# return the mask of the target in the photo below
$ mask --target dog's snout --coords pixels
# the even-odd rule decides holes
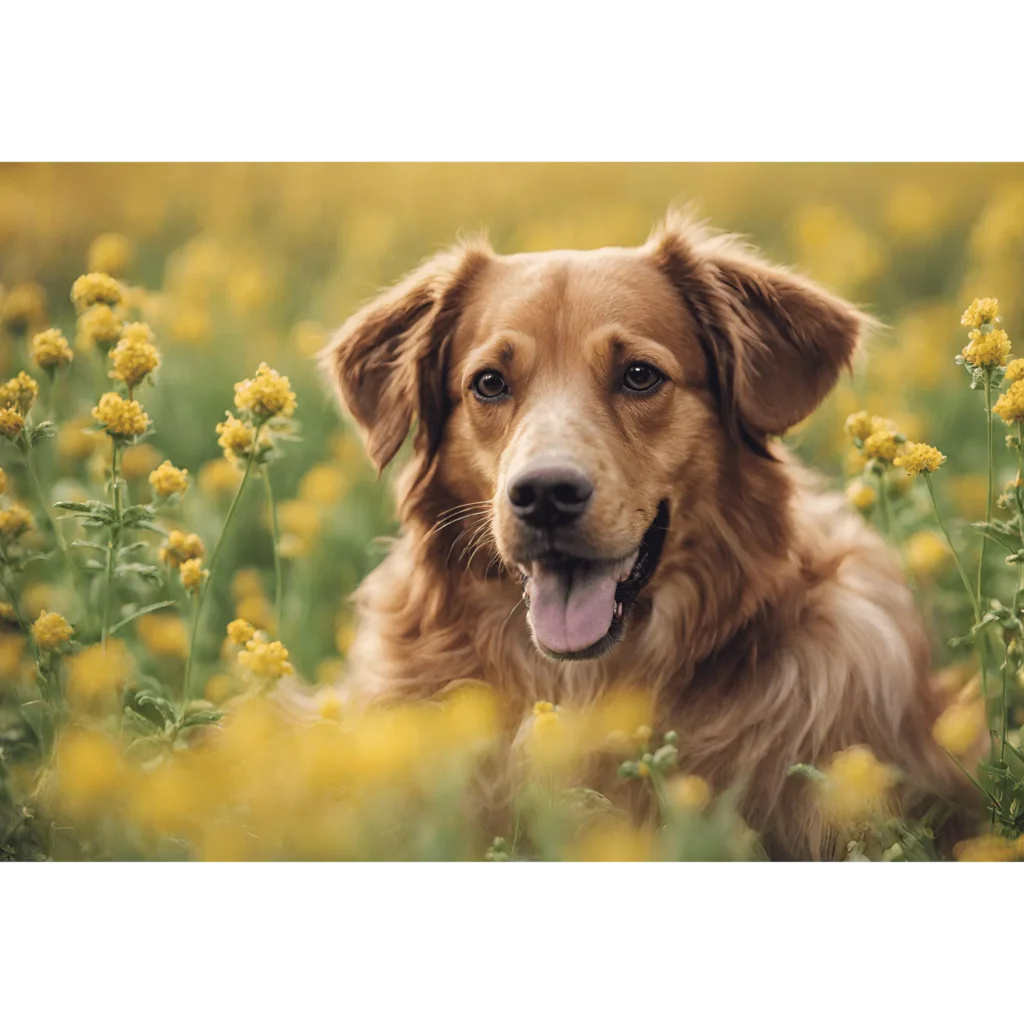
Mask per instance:
[[[508,488],[508,498],[516,517],[536,528],[552,528],[569,524],[580,517],[589,503],[593,492],[593,484],[581,471],[571,466],[548,466],[522,472],[511,481]]]

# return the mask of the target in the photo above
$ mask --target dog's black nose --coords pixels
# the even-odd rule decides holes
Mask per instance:
[[[508,499],[517,517],[535,528],[552,528],[569,524],[579,518],[587,507],[593,492],[593,486],[590,481],[581,471],[569,466],[550,466],[523,471],[511,481],[508,488]]]

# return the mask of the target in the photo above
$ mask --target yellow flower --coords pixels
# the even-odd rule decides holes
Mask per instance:
[[[1014,841],[1004,837],[993,835],[985,835],[958,842],[954,848],[954,855],[959,862],[1010,862],[1015,861],[1022,855]]]
[[[240,483],[242,474],[238,467],[225,459],[217,458],[204,463],[198,474],[197,483],[200,491],[206,494],[214,495],[234,492]]]
[[[618,862],[650,861],[654,855],[654,838],[649,831],[634,829],[618,821],[610,820],[589,828],[580,841],[568,848],[567,859],[573,861]]]
[[[824,773],[825,777],[819,792],[819,800],[822,813],[828,822],[838,828],[862,824],[885,814],[888,809],[890,791],[895,780],[893,770],[880,763],[867,747],[856,746],[837,753]]]
[[[147,614],[139,618],[136,624],[139,637],[147,649],[156,657],[186,659],[188,651],[188,631],[184,620],[179,616],[171,614]]]
[[[922,530],[912,535],[907,542],[905,552],[908,567],[915,576],[928,577],[942,571],[951,561],[951,553],[944,539],[932,530]]]
[[[321,526],[321,512],[318,506],[298,500],[282,501],[277,507],[278,520],[282,534],[281,543],[282,553],[289,557],[302,557],[309,553],[320,532]]]
[[[866,411],[862,410],[849,416],[845,422],[844,428],[849,437],[853,439],[864,441],[870,436],[874,429],[873,425],[874,417],[869,416]]]
[[[866,511],[872,508],[877,500],[877,491],[860,480],[850,482],[846,490],[847,498],[854,507],[862,511]]]
[[[316,464],[309,469],[300,482],[298,491],[300,499],[318,505],[332,505],[339,501],[344,495],[347,489],[347,480],[344,473],[336,466],[329,464]]]
[[[151,472],[148,478],[150,484],[155,494],[161,497],[168,497],[175,494],[183,494],[188,486],[188,470],[176,468],[169,460],[165,460],[162,464]]]
[[[185,589],[197,594],[203,583],[209,577],[209,571],[203,568],[201,558],[191,558],[182,562],[179,569],[181,582]]]
[[[185,561],[202,558],[205,553],[205,546],[199,536],[193,533],[187,534],[179,530],[172,530],[159,552],[159,558],[176,569]]]
[[[32,357],[37,366],[44,369],[54,369],[72,362],[74,354],[60,329],[53,328],[35,335],[32,340]]]
[[[255,631],[251,623],[243,619],[239,618],[229,623],[226,631],[229,638],[232,643],[238,646],[243,646],[253,639]]]
[[[116,310],[104,303],[87,308],[79,317],[77,324],[78,329],[77,342],[82,348],[91,349],[97,345],[104,348],[111,346],[119,340],[122,327],[122,321]]]
[[[1019,358],[1011,361],[1008,365],[1005,372],[1005,379],[1011,383],[1024,380],[1024,358]]]
[[[955,756],[964,757],[972,751],[987,728],[986,714],[983,701],[959,702],[952,704],[941,713],[933,725],[932,734],[938,744]]]
[[[93,730],[72,729],[62,735],[56,746],[56,761],[58,772],[58,796],[63,807],[74,816],[87,815],[95,811],[108,808],[119,786],[121,771],[117,748],[109,737]]]
[[[238,411],[249,412],[258,422],[277,416],[291,417],[296,409],[296,396],[290,388],[289,378],[280,375],[265,363],[261,363],[254,378],[244,380],[235,384],[235,404]]]
[[[0,386],[0,406],[16,408],[22,415],[26,415],[31,409],[38,395],[39,388],[37,382],[22,370],[18,375]]]
[[[242,568],[235,572],[232,580],[231,593],[235,601],[242,601],[243,599],[263,596],[264,591],[259,571],[253,568]]]
[[[86,648],[68,659],[68,680],[67,687],[68,697],[73,707],[83,708],[113,697],[128,678],[129,662],[127,651],[120,640],[108,640],[105,648],[100,644]]]
[[[160,365],[160,356],[153,342],[153,334],[148,325],[141,323],[125,324],[118,344],[108,353],[114,368],[109,374],[111,378],[123,381],[129,389],[135,388]]]
[[[124,450],[121,459],[121,473],[127,480],[135,480],[147,475],[154,469],[160,460],[159,452],[147,443],[139,443]],[[102,441],[102,435],[93,435],[99,437]]]
[[[226,457],[233,460],[246,459],[250,456],[255,438],[255,428],[227,412],[225,422],[217,424],[218,443],[225,453]],[[265,447],[265,442],[261,441],[260,448]]]
[[[863,451],[866,456],[884,461],[891,462],[899,455],[901,448],[893,432],[886,430],[878,430],[869,435],[863,443]]]
[[[38,328],[46,324],[45,293],[40,285],[33,281],[15,286],[3,298],[0,320],[13,332],[20,333],[34,327]]]
[[[7,538],[15,538],[34,528],[35,523],[32,514],[23,505],[16,503],[6,509],[0,509],[0,536]]]
[[[44,611],[36,620],[31,627],[34,640],[39,648],[46,650],[56,650],[68,643],[74,631],[68,622],[58,613]]]
[[[19,436],[24,427],[25,423],[24,418],[20,412],[13,408],[5,407],[0,409],[0,435],[9,439],[13,440]]]
[[[961,316],[961,325],[976,329],[998,318],[998,300],[991,298],[979,299],[975,298]]]
[[[19,633],[13,633],[2,632],[0,636],[0,692],[9,685],[18,681],[22,673],[22,656],[25,644],[24,637]]]
[[[1024,421],[1024,380],[1015,380],[1006,393],[1002,394],[993,406],[993,411],[997,414],[1008,424]],[[1016,360],[1015,362],[1024,362],[1024,360]]]
[[[549,701],[539,701],[534,704],[532,711],[533,715],[538,717],[545,714],[551,713],[555,711],[555,707],[553,703]]]
[[[120,283],[105,273],[95,272],[80,276],[74,283],[71,292],[71,298],[78,313],[82,313],[88,308],[102,303],[112,307],[123,302],[124,292]]]
[[[968,335],[970,342],[962,351],[961,355],[968,364],[978,367],[1002,366],[1006,364],[1010,349],[1010,341],[1005,331],[996,328],[984,334],[980,329],[972,330]]]
[[[669,799],[672,805],[680,809],[702,811],[707,807],[710,802],[712,794],[710,786],[705,779],[697,775],[683,775],[674,777],[669,781],[667,786]]]
[[[131,244],[122,234],[106,233],[96,237],[88,248],[87,265],[90,272],[119,276],[126,270],[131,258]]]
[[[100,397],[99,403],[92,411],[93,418],[105,427],[107,433],[116,439],[126,439],[145,433],[151,421],[149,417],[143,410],[139,402],[135,400],[128,400],[113,392],[109,392]]]
[[[894,466],[904,468],[908,476],[916,476],[921,473],[928,473],[935,472],[946,460],[946,456],[934,447],[921,443],[914,443],[905,448],[902,453],[892,460]]]
[[[236,615],[249,621],[258,628],[272,630],[276,628],[276,618],[274,608],[264,595],[252,595],[238,600],[235,610]]]
[[[294,672],[293,666],[288,662],[289,652],[280,641],[265,642],[255,638],[248,640],[245,650],[239,653],[238,658],[240,664],[255,677],[267,681],[274,681]]]

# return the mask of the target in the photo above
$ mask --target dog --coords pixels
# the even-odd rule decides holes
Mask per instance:
[[[902,771],[906,804],[925,793],[963,798],[963,783],[930,735],[942,702],[931,683],[927,633],[894,555],[870,528],[781,445],[780,436],[815,410],[851,363],[870,318],[798,274],[771,264],[735,236],[718,234],[672,211],[640,247],[498,255],[482,237],[462,241],[432,258],[348,319],[322,354],[322,364],[379,471],[393,460],[412,431],[411,453],[396,486],[402,535],[356,593],[357,631],[349,656],[350,683],[375,701],[429,699],[457,679],[484,679],[520,717],[538,700],[586,704],[619,684],[642,684],[654,694],[656,727],[678,731],[681,769],[702,776],[719,792],[742,781],[741,810],[771,855],[788,858],[834,856],[836,837],[822,819],[810,784],[786,773],[797,762],[823,764],[838,751],[859,743]]]

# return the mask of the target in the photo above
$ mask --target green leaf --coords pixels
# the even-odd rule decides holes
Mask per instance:
[[[52,437],[57,434],[57,427],[55,423],[51,421],[44,421],[33,428],[29,433],[29,444],[33,445],[46,438]]]
[[[824,782],[828,777],[815,766],[802,763],[798,763],[788,768],[787,776],[799,776],[810,779],[817,782]]]
[[[223,716],[223,712],[217,709],[204,709],[191,712],[180,722],[179,729],[184,729],[202,725],[207,725],[216,722]]]
[[[139,713],[130,707],[124,707],[122,714],[122,722],[123,726],[130,728],[135,732],[140,733],[144,736],[150,736],[161,733],[160,727],[149,718]]]
[[[121,520],[124,526],[129,527],[133,527],[142,522],[152,522],[155,518],[155,512],[147,505],[133,505],[123,511]]]
[[[162,578],[160,569],[156,566],[147,563],[135,562],[131,562],[118,565],[115,570],[117,576],[122,577],[133,574],[152,581],[160,581]]]
[[[142,707],[152,707],[160,716],[165,723],[173,723],[176,719],[176,713],[174,707],[171,702],[160,696],[149,693],[143,693],[136,696],[136,704]]]
[[[108,549],[106,545],[96,543],[82,540],[71,541],[70,548],[86,548],[95,550],[105,554]]]
[[[110,636],[117,633],[122,628],[138,618],[149,613],[177,604],[172,600],[166,600],[139,608],[115,624],[109,631]]]

